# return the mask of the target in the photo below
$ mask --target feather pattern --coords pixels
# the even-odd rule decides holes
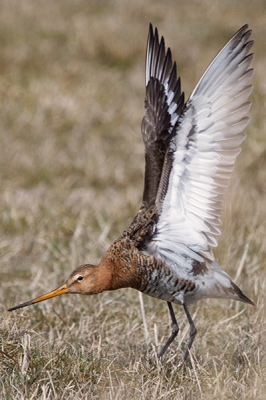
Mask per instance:
[[[147,44],[146,61],[146,85],[145,114],[142,123],[142,134],[145,147],[145,161],[146,159],[144,190],[143,197],[143,204],[150,206],[154,204],[162,172],[165,155],[172,137],[179,116],[184,104],[184,95],[181,91],[180,77],[177,80],[176,65],[172,63],[172,58],[170,48],[165,54],[165,48],[164,37],[159,43],[158,31],[153,32],[152,24],[150,26]]]
[[[251,32],[246,25],[240,29],[220,52],[203,75],[189,99],[179,119],[166,156],[156,203],[161,211],[158,220],[155,233],[152,239],[156,244],[158,254],[170,261],[179,267],[192,268],[192,260],[202,262],[206,259],[213,260],[211,247],[217,245],[215,237],[219,233],[220,217],[222,213],[225,194],[236,158],[240,151],[239,146],[245,137],[244,131],[249,119],[246,115],[251,105],[247,100],[252,88],[249,82],[253,74],[253,70],[249,68],[253,55],[248,53],[253,43],[248,40]],[[167,181],[167,186],[163,185]]]

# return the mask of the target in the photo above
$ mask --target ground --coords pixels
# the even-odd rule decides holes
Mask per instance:
[[[266,84],[265,21],[266,5],[265,1],[142,1],[32,0],[2,0],[0,7],[0,171],[1,183],[0,216],[1,330],[0,368],[1,374],[0,397],[4,399],[190,399],[265,399],[266,351],[265,329],[266,181]],[[187,98],[207,66],[223,45],[243,24],[248,23],[253,30],[255,76],[247,138],[237,162],[228,193],[219,246],[215,251],[216,258],[249,298],[256,302],[256,307],[232,301],[203,301],[191,308],[198,333],[192,349],[192,356],[183,369],[177,369],[188,337],[188,325],[183,310],[175,307],[181,332],[160,364],[155,355],[172,330],[167,307],[164,302],[143,296],[145,317],[142,316],[138,292],[128,289],[89,297],[69,295],[10,313],[6,309],[53,289],[62,283],[76,266],[84,262],[97,263],[105,250],[131,221],[140,206],[143,187],[144,151],[139,127],[143,115],[145,50],[148,26],[151,21],[165,37],[167,45],[171,47]]]

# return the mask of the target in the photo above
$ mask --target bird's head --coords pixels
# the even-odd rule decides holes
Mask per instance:
[[[109,290],[111,281],[111,275],[110,271],[106,268],[99,268],[101,267],[89,264],[85,264],[76,268],[70,275],[63,285],[52,291],[45,294],[34,299],[11,308],[7,311],[12,311],[16,309],[28,306],[60,295],[72,293],[77,294],[87,294],[85,295],[95,294],[99,293],[105,290]]]

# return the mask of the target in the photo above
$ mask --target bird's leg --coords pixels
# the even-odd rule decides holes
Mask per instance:
[[[189,354],[189,351],[192,345],[196,335],[197,331],[192,319],[192,318],[185,303],[183,303],[183,307],[185,311],[188,321],[190,325],[190,336],[189,341],[183,356],[184,361],[186,360]]]
[[[172,304],[169,302],[167,302],[173,325],[173,327],[171,335],[165,344],[162,349],[158,354],[158,358],[161,359],[161,358],[164,354],[177,335],[179,331],[179,328],[176,319],[173,309]]]

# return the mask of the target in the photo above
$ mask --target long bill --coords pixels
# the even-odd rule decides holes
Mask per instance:
[[[8,311],[12,311],[23,307],[29,306],[36,303],[52,298],[58,296],[69,293],[69,289],[66,284],[63,284],[63,285],[56,289],[43,295],[38,297],[34,299],[16,306],[9,309],[8,310]]]

